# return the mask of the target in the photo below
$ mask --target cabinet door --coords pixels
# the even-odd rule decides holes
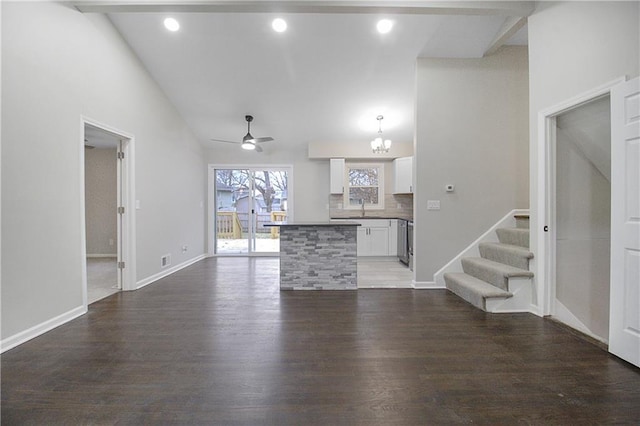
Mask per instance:
[[[412,182],[413,170],[413,157],[405,157],[401,158],[394,159],[394,175],[395,179],[394,186],[394,194],[402,194],[413,193],[413,186]]]
[[[389,228],[376,227],[374,228],[369,228],[369,238],[370,242],[371,256],[389,256]]]
[[[357,228],[357,256],[370,256],[371,246],[369,237],[368,232],[368,228],[361,226]]]
[[[330,159],[330,194],[343,194],[344,190],[345,159]]]

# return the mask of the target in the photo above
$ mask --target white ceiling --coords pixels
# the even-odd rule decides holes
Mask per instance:
[[[376,115],[383,114],[383,133],[395,141],[413,141],[415,89],[415,66],[417,57],[450,57],[479,58],[490,48],[506,43],[526,44],[526,28],[511,36],[523,24],[512,26],[517,19],[531,12],[520,2],[501,2],[503,8],[478,10],[477,6],[486,2],[473,2],[475,10],[434,8],[386,9],[396,13],[373,13],[371,8],[350,8],[348,13],[300,13],[263,13],[264,6],[276,3],[263,1],[257,14],[246,8],[227,12],[215,7],[194,9],[159,7],[115,8],[83,10],[108,12],[108,16],[205,146],[217,147],[209,138],[240,140],[246,132],[245,114],[253,114],[252,133],[255,137],[272,136],[277,140],[271,143],[284,148],[313,141],[366,143],[374,137],[377,130]],[[382,17],[394,20],[393,30],[384,36],[376,32],[375,23]],[[270,28],[274,17],[283,17],[289,25],[285,33],[276,33]],[[163,19],[168,16],[176,18],[182,27],[173,34],[164,28]],[[298,2],[297,6],[315,4],[313,11],[322,10],[321,2]],[[410,2],[412,6],[431,2]]]

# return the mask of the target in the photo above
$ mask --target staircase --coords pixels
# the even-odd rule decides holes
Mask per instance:
[[[448,272],[443,275],[446,284],[446,288],[473,305],[487,312],[525,312],[530,310],[531,298],[531,279],[534,275],[529,269],[529,262],[534,256],[529,250],[529,214],[515,214],[516,228],[497,228],[496,232],[499,242],[482,242],[477,246],[481,257],[464,257],[460,260],[463,272]]]

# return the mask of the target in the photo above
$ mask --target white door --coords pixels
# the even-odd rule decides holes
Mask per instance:
[[[640,77],[612,88],[611,97],[612,154],[611,197],[611,278],[609,351],[636,366],[640,366]]]

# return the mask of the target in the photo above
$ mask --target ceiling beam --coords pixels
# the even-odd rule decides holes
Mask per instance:
[[[485,52],[482,57],[490,55],[494,53],[501,47],[517,32],[527,23],[527,17],[520,17],[514,16],[506,19],[503,25]]]
[[[67,2],[80,11],[87,13],[152,13],[156,12],[191,13],[338,13],[361,14],[419,14],[442,15],[476,15],[529,16],[536,6],[534,1],[433,1],[411,0],[398,1],[388,0],[339,0],[329,1],[307,0],[188,0],[184,1],[174,0],[79,0]]]

